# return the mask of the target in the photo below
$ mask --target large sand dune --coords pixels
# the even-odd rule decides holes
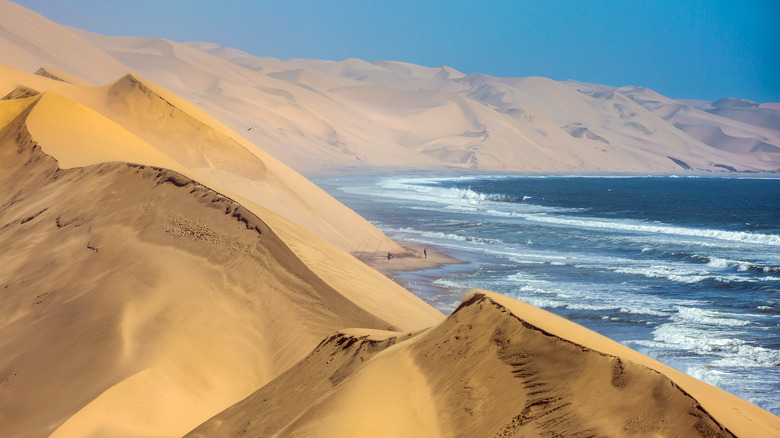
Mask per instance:
[[[48,151],[65,166],[80,166],[108,161],[125,161],[159,166],[177,170],[243,202],[251,209],[267,208],[350,252],[361,246],[379,247],[381,251],[400,252],[400,248],[372,225],[291,169],[184,100],[146,81],[129,74],[105,86],[80,86],[0,66],[0,95],[7,95],[17,89],[38,92],[50,91],[35,113],[39,114],[50,108],[41,118],[53,122],[50,130],[39,130],[38,135],[46,136]],[[79,145],[78,149],[68,152],[68,145]],[[60,118],[52,117],[58,111],[64,115]],[[98,128],[90,129],[93,118]],[[61,108],[54,104],[54,100],[62,103]],[[117,144],[102,148],[115,140]],[[53,97],[60,94],[64,99]]]
[[[364,330],[342,331],[326,339],[304,360],[266,386],[192,431],[187,437],[277,436],[404,437],[618,436],[715,437],[740,436],[776,436],[780,431],[780,419],[754,406],[663,365],[559,317],[497,294],[474,292],[444,323],[414,336]]]
[[[700,110],[641,87],[608,87],[568,81],[558,82],[544,78],[499,78],[478,74],[465,75],[446,67],[434,69],[397,62],[380,61],[371,63],[355,59],[334,62],[296,59],[284,61],[253,57],[242,52],[202,43],[187,43],[243,68],[231,74],[232,67],[201,58],[175,43],[165,42],[176,49],[138,60],[136,54],[162,43],[150,37],[139,46],[139,41],[80,33],[84,38],[109,51],[120,60],[203,107],[254,142],[297,169],[312,172],[332,166],[404,166],[420,168],[453,167],[499,170],[543,171],[607,171],[664,172],[681,170],[683,163],[695,169],[723,171],[728,168],[744,170],[777,170],[780,166],[780,134],[776,110],[766,107],[741,107],[737,116],[734,109]],[[170,59],[221,78],[220,84],[202,93],[186,89],[170,76]],[[719,136],[698,134],[697,127],[720,127],[727,133]]]
[[[4,0],[2,19],[6,30],[0,37],[0,63],[31,71],[44,66],[100,85],[129,72],[142,76],[198,106],[255,145],[299,171],[313,172],[354,166],[433,168],[465,168],[512,171],[547,171],[667,172],[685,169],[769,171],[780,170],[780,112],[770,103],[761,105],[736,99],[723,99],[715,103],[675,101],[643,87],[614,87],[570,81],[559,82],[544,78],[499,78],[475,73],[466,75],[446,66],[432,68],[392,61],[277,59],[257,57],[242,51],[209,43],[179,43],[154,37],[109,37],[60,26]]]
[[[273,156],[305,170],[361,165],[534,170],[674,170],[684,165],[704,169],[777,169],[775,106],[733,101],[683,104],[638,87],[622,89],[539,78],[505,79],[397,62],[275,60],[205,43],[182,44],[155,38],[105,37],[63,27],[5,0],[0,0],[0,228],[0,435],[12,437],[146,437],[267,435],[292,436],[780,436],[778,417],[562,319],[510,299],[485,292],[475,293],[449,319],[348,253],[355,250],[402,251],[395,242]]]
[[[325,242],[312,237],[300,251],[322,254],[343,262],[360,289],[354,286],[340,289],[337,279],[329,283],[311,270],[265,222],[241,205],[175,171],[155,167],[114,162],[62,169],[48,150],[68,159],[72,155],[91,156],[98,133],[119,134],[118,126],[50,91],[37,96],[1,101],[0,180],[3,208],[0,212],[3,290],[0,351],[3,389],[0,393],[0,428],[8,436],[60,436],[178,436],[265,383],[297,362],[327,334],[346,325],[382,329],[419,329],[439,320],[440,314],[390,281]],[[50,148],[46,142],[59,137],[43,136],[63,127],[52,111],[68,115],[64,122],[75,133],[83,116],[93,122],[79,145],[56,144]],[[118,157],[144,141],[132,137],[112,144]],[[307,236],[298,226],[280,220],[288,234]]]

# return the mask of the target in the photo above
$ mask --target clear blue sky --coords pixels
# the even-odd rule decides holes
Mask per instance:
[[[322,0],[215,1],[193,0],[17,0],[21,4],[56,22],[107,35],[157,36],[177,41],[206,41],[237,48],[259,56],[312,58],[338,60],[353,57],[369,60],[400,60],[428,66],[448,65],[466,73],[476,72],[499,76],[544,76],[559,80],[568,79],[618,86],[644,85],[670,97],[714,100],[723,97],[739,97],[761,102],[780,101],[780,0],[687,1],[681,0],[566,1]]]

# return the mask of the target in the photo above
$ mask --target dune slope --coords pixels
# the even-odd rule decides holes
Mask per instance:
[[[446,167],[522,171],[586,171],[669,172],[688,168],[718,171],[727,169],[776,171],[780,166],[780,138],[775,119],[766,117],[772,109],[740,107],[739,117],[732,111],[703,111],[641,87],[612,87],[543,78],[500,78],[479,74],[465,75],[447,67],[429,68],[406,63],[352,59],[334,61],[258,58],[236,50],[203,43],[180,44],[155,38],[113,38],[81,32],[82,37],[190,101],[196,103],[253,142],[300,171],[317,171],[332,167],[399,166],[422,168]],[[186,86],[181,81],[191,73],[219,78],[210,88]],[[723,128],[725,135],[699,135],[701,129]],[[760,148],[751,147],[758,140]]]
[[[503,296],[486,292],[474,292],[445,322],[415,336],[398,336],[359,330],[338,333],[323,341],[307,358],[262,389],[192,431],[187,437],[224,436],[410,436],[498,436],[630,436],[771,437],[780,432],[780,419],[744,401],[669,368],[569,321]],[[286,398],[282,395],[295,392],[295,397]],[[298,381],[294,373],[307,377]]]
[[[0,197],[0,236],[1,258],[0,343],[0,428],[8,436],[178,436],[252,392],[305,356],[325,335],[339,328],[353,326],[409,330],[436,322],[441,315],[417,299],[398,297],[399,286],[364,273],[373,272],[353,258],[353,275],[373,288],[371,306],[381,309],[383,300],[404,302],[405,311],[375,315],[315,274],[263,220],[240,204],[175,171],[142,165],[114,162],[62,169],[35,138],[33,131],[51,132],[44,126],[50,105],[65,99],[48,93],[0,102]],[[311,241],[323,253],[339,252],[324,241]],[[288,232],[296,233],[295,226],[287,223]]]
[[[21,97],[27,93],[54,92],[70,101],[68,110],[50,111],[47,117],[59,120],[60,125],[47,132],[39,129],[39,135],[48,135],[51,152],[63,167],[88,165],[112,160],[122,160],[174,169],[200,181],[237,200],[252,210],[268,209],[309,230],[348,252],[367,246],[376,247],[381,251],[400,252],[401,248],[371,224],[294,171],[184,100],[147,81],[129,74],[105,86],[79,86],[0,66],[0,96]],[[89,129],[90,117],[99,119],[103,130]],[[83,140],[78,133],[91,139],[92,150],[85,154]],[[129,137],[137,147],[127,149],[111,143],[127,144]],[[74,143],[79,143],[78,152],[64,154]],[[73,121],[79,122],[81,127],[69,126]]]
[[[31,71],[44,67],[44,75],[79,84],[83,80],[100,85],[128,73],[152,81],[198,107],[242,136],[244,142],[267,152],[299,171],[313,172],[360,167],[464,168],[510,171],[668,172],[695,169],[723,172],[728,170],[775,171],[780,170],[780,119],[773,103],[758,104],[734,98],[689,105],[640,86],[615,87],[543,78],[503,78],[474,73],[467,75],[445,66],[430,68],[403,62],[348,59],[337,61],[265,58],[210,43],[181,43],[153,37],[110,37],[61,26],[5,0],[0,3],[0,63]]]
[[[55,23],[36,13],[8,0],[0,0],[0,64],[13,65],[21,69],[32,72],[42,67],[62,80],[68,80],[72,77],[91,83],[102,83],[112,80],[128,71],[128,67],[97,47],[73,33],[70,29]],[[58,74],[50,69],[54,69],[65,74]]]

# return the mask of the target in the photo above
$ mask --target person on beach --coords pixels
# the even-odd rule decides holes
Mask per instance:
[[[392,255],[389,251],[387,255],[388,263],[392,258],[393,256]]]
[[[424,248],[424,258],[427,259],[427,248]]]

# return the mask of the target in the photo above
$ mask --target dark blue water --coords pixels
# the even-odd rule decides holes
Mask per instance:
[[[671,366],[746,399],[774,413],[780,414],[780,305],[780,179],[637,177],[529,177],[503,176],[441,177],[419,176],[324,178],[315,181],[395,239],[433,245],[471,264],[402,274],[401,283],[444,312],[451,312],[471,287],[492,290],[546,309],[592,329]]]

